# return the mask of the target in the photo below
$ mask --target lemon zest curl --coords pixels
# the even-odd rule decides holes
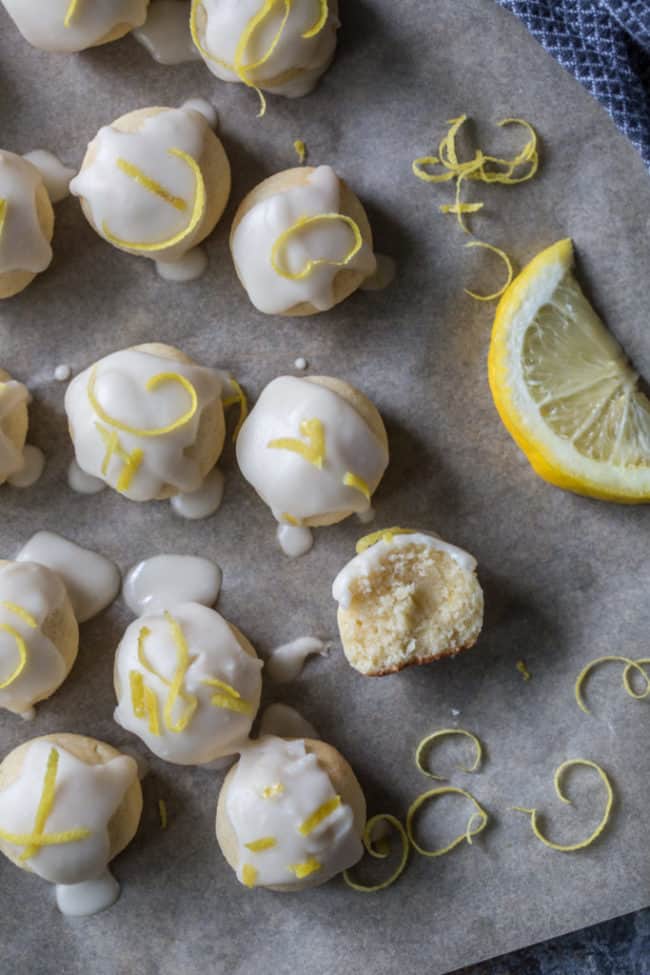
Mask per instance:
[[[374,885],[366,885],[360,884],[352,879],[349,870],[343,871],[343,878],[348,887],[358,892],[367,893],[374,893],[386,889],[396,882],[405,869],[409,855],[409,839],[406,831],[400,820],[388,813],[379,813],[367,821],[362,837],[363,844],[366,851],[370,856],[376,859],[383,859],[387,856],[386,843],[386,838],[382,838],[376,845],[371,837],[376,825],[381,822],[387,822],[396,830],[400,837],[401,843],[401,852],[400,861],[395,870],[386,880]]]
[[[418,796],[412,803],[407,812],[406,823],[406,829],[409,840],[419,854],[429,857],[437,857],[445,855],[465,841],[471,846],[473,837],[479,835],[487,825],[489,817],[487,813],[473,795],[466,790],[451,786],[442,786],[425,792]],[[422,805],[430,800],[434,800],[445,794],[461,795],[470,801],[475,809],[468,821],[465,831],[444,847],[428,851],[415,840],[413,828],[413,820]],[[473,827],[474,820],[478,820],[478,825]]]
[[[415,762],[419,771],[426,776],[439,781],[444,781],[446,777],[434,773],[425,768],[423,761],[423,754],[431,743],[443,737],[456,735],[468,737],[473,743],[475,750],[475,759],[471,766],[457,766],[458,770],[468,773],[473,773],[479,769],[483,755],[482,745],[477,736],[470,732],[460,728],[446,728],[435,731],[423,738],[418,745],[415,754]]]

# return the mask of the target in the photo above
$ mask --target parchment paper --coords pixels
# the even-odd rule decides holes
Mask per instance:
[[[616,669],[591,684],[592,718],[580,714],[572,698],[573,677],[589,659],[610,652],[648,653],[648,516],[646,509],[603,504],[558,491],[535,477],[499,422],[488,391],[485,366],[492,310],[465,297],[462,288],[494,283],[488,255],[467,252],[452,220],[436,213],[446,193],[413,180],[410,160],[434,148],[447,120],[467,110],[486,144],[507,150],[521,144],[517,133],[494,133],[495,120],[521,115],[537,125],[543,141],[540,179],[513,189],[487,188],[485,214],[474,223],[479,234],[525,260],[563,235],[575,238],[585,287],[643,373],[650,375],[647,305],[649,182],[640,160],[599,107],[492,0],[367,0],[343,3],[340,51],[316,95],[294,103],[271,97],[267,117],[258,122],[255,94],[214,80],[201,63],[162,69],[131,39],[67,59],[29,49],[0,11],[0,129],[2,146],[21,153],[43,145],[76,166],[96,128],[130,109],[203,95],[216,103],[235,177],[228,217],[245,192],[270,173],[295,164],[293,140],[304,139],[311,163],[331,162],[367,203],[379,250],[398,257],[398,278],[384,294],[358,294],[330,313],[304,320],[263,317],[252,308],[236,279],[227,248],[228,218],[209,240],[209,273],[186,287],[161,281],[147,261],[123,255],[98,239],[71,198],[57,208],[54,265],[23,294],[0,307],[0,364],[33,389],[30,439],[48,453],[47,473],[32,491],[1,489],[1,550],[10,558],[35,529],[49,528],[113,557],[122,569],[157,552],[199,553],[217,560],[225,574],[219,607],[263,652],[305,632],[336,639],[335,610],[329,586],[362,532],[355,520],[319,532],[312,553],[292,563],[276,548],[270,514],[241,479],[228,449],[226,500],[215,518],[194,524],[174,517],[168,504],[133,505],[110,492],[87,498],[69,492],[64,474],[71,455],[63,413],[63,386],[52,380],[55,365],[69,362],[77,372],[113,349],[153,339],[177,344],[201,361],[230,368],[252,395],[304,355],[313,372],[343,376],[370,394],[388,421],[392,464],[377,496],[378,525],[405,524],[431,528],[477,555],[487,606],[485,630],[476,649],[450,661],[375,681],[350,670],[337,643],[329,659],[315,658],[296,683],[267,689],[266,696],[296,705],[351,761],[366,791],[370,810],[403,814],[414,796],[431,785],[412,765],[413,747],[425,732],[457,722],[484,738],[488,757],[480,776],[454,775],[453,782],[471,789],[492,815],[490,827],[475,844],[436,861],[415,856],[398,886],[371,898],[352,893],[339,881],[298,897],[243,889],[223,862],[212,831],[220,773],[182,768],[149,758],[143,821],[136,840],[114,865],[124,890],[116,907],[91,919],[69,920],[57,913],[49,885],[0,862],[0,970],[64,975],[176,975],[188,973],[441,973],[650,903],[648,705],[623,696]],[[111,658],[130,615],[118,601],[100,618],[82,627],[80,656],[69,679],[29,725],[5,713],[0,718],[2,754],[33,735],[66,729],[137,748],[136,741],[112,722]],[[618,795],[611,826],[600,843],[573,857],[544,849],[513,803],[547,808],[555,835],[576,840],[597,823],[603,791],[587,774],[573,777],[580,816],[552,800],[552,772],[570,757],[593,758],[610,772]],[[169,829],[158,826],[157,798],[168,803]],[[514,664],[522,656],[534,676],[525,683]],[[432,817],[425,818],[423,838],[435,843]],[[466,809],[454,807],[453,823],[464,826]]]

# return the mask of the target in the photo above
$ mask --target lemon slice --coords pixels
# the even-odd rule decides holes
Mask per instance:
[[[507,289],[498,305],[492,333],[488,364],[489,380],[494,402],[504,424],[538,475],[556,486],[595,498],[630,503],[650,502],[650,400],[639,388],[638,378],[615,338],[609,333],[585,297],[573,273],[573,247],[567,238],[539,253]]]

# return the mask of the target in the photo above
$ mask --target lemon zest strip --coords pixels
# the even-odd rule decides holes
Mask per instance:
[[[244,864],[242,868],[242,881],[245,886],[250,888],[254,888],[257,878],[257,870],[250,864]]]
[[[481,295],[468,289],[464,289],[465,293],[471,297],[479,301],[491,301],[500,297],[507,289],[512,281],[514,272],[511,260],[503,250],[483,241],[474,240],[465,244],[466,248],[482,247],[494,253],[502,259],[506,266],[507,270],[507,280],[500,289],[491,294],[485,295]]]
[[[14,614],[19,616],[31,629],[38,629],[39,624],[36,619],[26,610],[21,606],[15,603],[8,601],[1,601],[0,605],[4,607]]]
[[[166,830],[168,823],[167,807],[166,806],[165,800],[161,798],[158,801],[158,807],[161,830]]]
[[[198,704],[197,698],[193,695],[184,694],[182,686],[187,671],[191,663],[187,643],[181,627],[174,617],[166,610],[164,616],[171,629],[173,639],[177,649],[177,667],[169,687],[169,692],[163,708],[164,721],[167,728],[174,733],[180,733],[185,729],[191,720]],[[175,703],[179,697],[186,702],[188,708],[174,724],[172,716]]]
[[[8,624],[0,624],[0,630],[8,633],[15,641],[19,657],[18,662],[13,672],[0,685],[0,690],[4,689],[10,686],[13,682],[19,678],[26,665],[28,656],[26,643],[20,633]]]
[[[236,392],[230,396],[226,397],[223,401],[224,409],[232,405],[239,404],[239,416],[232,435],[232,441],[236,442],[238,436],[242,426],[248,414],[248,404],[246,395],[242,387],[234,377],[230,377],[229,382],[235,388]]]
[[[305,161],[307,152],[305,143],[301,140],[295,140],[293,144],[294,149],[298,157],[299,163],[302,165]]]
[[[525,681],[529,681],[532,675],[530,673],[524,660],[522,658],[516,662],[516,668],[522,676]]]
[[[614,793],[609,779],[606,772],[595,762],[584,759],[573,759],[563,762],[556,770],[554,776],[554,785],[557,796],[563,803],[572,804],[572,800],[568,798],[562,789],[562,776],[568,768],[576,766],[590,767],[596,770],[605,786],[607,798],[605,809],[599,824],[588,838],[577,843],[564,845],[555,843],[543,835],[539,826],[539,814],[537,808],[513,807],[513,811],[518,811],[530,816],[531,827],[536,837],[546,846],[559,852],[573,852],[581,850],[589,846],[602,834],[609,822],[614,801]]]
[[[146,392],[154,392],[162,383],[173,382],[180,384],[190,397],[190,406],[182,415],[172,422],[162,427],[154,428],[144,428],[134,427],[113,417],[101,406],[95,392],[97,376],[97,365],[92,370],[87,387],[87,397],[94,411],[103,422],[116,429],[134,436],[146,438],[163,436],[185,426],[196,414],[198,407],[198,396],[192,383],[182,374],[174,372],[166,372],[155,374],[148,379],[145,385]],[[112,449],[117,450],[117,446]]]
[[[626,665],[623,674],[623,686],[630,697],[640,700],[650,696],[650,678],[644,670],[642,665],[650,661],[642,659],[637,660],[621,655],[605,655],[589,662],[582,670],[576,679],[574,687],[574,695],[579,708],[586,714],[591,713],[584,700],[582,689],[585,681],[593,668],[603,663],[614,662],[624,663]],[[646,683],[646,689],[640,694],[634,691],[630,683],[629,675],[631,670],[639,671]]]
[[[26,841],[25,849],[18,859],[22,861],[30,859],[42,845],[55,845],[89,837],[90,831],[86,829],[79,829],[51,835],[46,838],[44,834],[45,827],[53,806],[55,795],[56,781],[59,759],[59,753],[56,748],[51,748],[48,757],[41,795],[35,816],[33,834],[21,838]],[[18,845],[22,845],[21,840]]]
[[[299,825],[298,830],[301,835],[306,836],[313,832],[316,828],[338,808],[342,805],[341,795],[336,795],[324,802],[306,819]]]
[[[262,799],[271,799],[283,794],[284,792],[284,785],[281,783],[275,783],[275,784],[265,787],[262,792]]]
[[[128,177],[138,183],[149,192],[157,196],[174,208],[180,211],[187,210],[187,203],[183,198],[173,195],[163,186],[152,178],[147,176],[142,170],[129,161],[119,157],[116,162],[117,167]]]
[[[326,457],[325,448],[325,436],[323,424],[318,418],[300,421],[300,434],[309,440],[307,444],[297,438],[280,438],[269,441],[267,447],[273,449],[281,449],[290,451],[298,454],[318,469],[322,469]]]
[[[256,840],[244,844],[246,848],[252,852],[262,852],[277,846],[277,838],[270,836],[266,837],[262,837]]]
[[[188,154],[181,149],[171,148],[168,153],[182,160],[191,169],[195,180],[194,201],[189,221],[186,227],[174,235],[162,241],[156,242],[147,241],[143,242],[126,240],[115,235],[108,226],[105,220],[102,224],[102,233],[107,240],[116,246],[127,249],[151,252],[168,249],[179,244],[192,234],[202,219],[206,204],[206,193],[204,180],[199,164]]]
[[[365,480],[359,476],[349,471],[345,473],[343,480],[343,484],[360,492],[366,499],[369,503],[371,500],[371,492],[369,486]]]
[[[265,0],[261,9],[249,20],[240,37],[235,51],[234,64],[234,70],[243,83],[254,90],[260,99],[260,109],[258,113],[258,118],[263,116],[266,111],[266,99],[262,91],[248,76],[250,72],[266,64],[273,54],[280,40],[291,11],[292,0],[282,0],[285,9],[280,25],[273,38],[266,52],[258,61],[246,64],[242,63],[246,49],[256,29],[266,18],[279,0]]]
[[[287,869],[294,874],[299,879],[303,879],[318,871],[322,868],[322,864],[316,859],[312,857],[300,863],[289,865]]]
[[[286,230],[277,237],[271,249],[270,262],[275,272],[280,276],[288,280],[295,281],[303,280],[311,274],[316,267],[325,265],[335,267],[345,267],[355,256],[363,245],[363,239],[359,227],[352,218],[340,213],[323,213],[310,216],[304,216],[299,218]],[[343,259],[338,261],[325,258],[308,259],[304,267],[298,273],[293,273],[282,267],[278,260],[281,256],[281,252],[292,235],[305,228],[321,221],[343,221],[352,231],[354,241],[352,246]]]
[[[380,541],[390,542],[395,535],[410,534],[417,534],[415,530],[396,527],[392,527],[387,529],[383,529],[369,534],[359,539],[356,544],[356,553],[360,554]]]
[[[303,39],[309,39],[319,34],[326,25],[329,14],[328,0],[319,0],[320,8],[320,15],[316,22],[305,32],[301,35]]]
[[[405,869],[409,855],[409,840],[405,829],[399,819],[389,813],[379,813],[367,821],[362,838],[364,846],[368,854],[374,858],[379,859],[384,859],[388,855],[385,850],[386,838],[382,838],[376,845],[373,844],[372,833],[376,825],[380,822],[388,822],[399,834],[401,842],[401,852],[400,861],[394,872],[384,881],[375,885],[363,885],[358,883],[351,878],[349,869],[343,872],[343,878],[348,887],[356,891],[366,893],[373,893],[386,889],[398,879]]]
[[[464,841],[471,845],[473,837],[481,833],[485,828],[489,818],[488,814],[478,802],[472,794],[465,790],[451,786],[443,786],[423,793],[416,798],[408,809],[406,819],[406,829],[409,840],[419,854],[429,857],[437,857],[449,853]],[[463,796],[471,802],[475,808],[467,824],[465,831],[454,839],[445,847],[433,850],[428,850],[419,845],[415,839],[413,831],[413,820],[421,806],[430,799],[435,799],[446,794],[455,794]],[[480,823],[473,829],[472,824],[476,818]]]
[[[160,735],[158,711],[158,699],[153,690],[145,684],[141,673],[135,670],[131,670],[129,676],[132,708],[135,717],[141,720],[147,719],[149,731],[156,736]]]
[[[8,204],[7,200],[4,198],[0,198],[0,239],[3,232],[7,214]]]
[[[291,515],[285,512],[282,516],[282,519],[287,523],[295,527],[300,527],[300,520]]]
[[[476,735],[461,728],[445,728],[434,732],[422,739],[418,745],[415,754],[415,761],[417,768],[426,776],[444,782],[446,777],[434,773],[425,768],[423,761],[423,755],[431,743],[443,737],[452,735],[465,736],[473,742],[475,749],[475,759],[471,766],[457,766],[457,770],[468,773],[473,773],[479,769],[483,755],[482,744]]]
[[[194,44],[203,57],[216,63],[228,70],[235,71],[234,66],[226,62],[212,54],[202,45],[199,38],[198,29],[196,22],[196,16],[198,8],[202,3],[202,0],[192,0],[190,12],[190,33]]]
[[[643,667],[650,664],[650,658],[637,658],[634,662],[627,665],[624,670],[623,675],[623,684],[627,694],[635,700],[643,700],[650,695],[650,679],[644,670],[642,670],[643,675],[646,682],[646,689],[640,693],[637,693],[632,686],[630,680],[629,672],[634,669]]]
[[[100,423],[96,422],[95,426],[106,446],[106,452],[102,462],[101,471],[103,476],[107,476],[108,466],[114,453],[125,463],[116,482],[116,489],[120,492],[127,491],[144,458],[144,453],[142,449],[136,448],[129,454],[122,445],[116,432],[106,430]]]
[[[233,687],[225,682],[215,678],[206,678],[201,681],[202,684],[219,688],[229,695],[236,699],[240,699],[241,697],[240,693]]]
[[[221,694],[217,693],[211,697],[210,701],[213,706],[223,709],[228,710],[246,715],[252,714],[254,709],[252,704],[246,700],[236,699],[227,694]]]
[[[79,7],[80,0],[70,0],[66,12],[64,20],[64,28],[70,28],[71,22],[77,11],[78,5]]]

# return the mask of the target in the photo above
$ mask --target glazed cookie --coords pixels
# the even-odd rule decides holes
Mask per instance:
[[[0,0],[23,36],[32,46],[50,52],[73,53],[118,39],[145,22],[149,0],[105,0],[89,3],[78,0],[47,0],[46,4],[37,0]]]
[[[31,717],[34,705],[52,695],[64,681],[73,666],[78,650],[78,625],[64,584],[57,574],[44,566],[28,562],[0,562],[0,707],[25,717]]]
[[[476,560],[465,551],[443,541],[435,534],[393,527],[362,538],[357,544],[357,554],[337,576],[332,587],[333,598],[339,603],[338,624],[345,655],[355,669],[367,676],[380,676],[398,671],[409,665],[427,663],[472,647],[478,638],[483,622],[483,592],[476,576]]]
[[[259,705],[262,663],[244,635],[215,611],[197,603],[181,603],[173,606],[171,610],[141,617],[128,627],[117,649],[114,672],[115,691],[118,703],[114,716],[119,725],[139,736],[151,751],[161,758],[177,764],[198,765],[235,753],[247,739]]]
[[[279,891],[296,891],[321,885],[357,862],[363,854],[362,837],[366,815],[365,798],[352,769],[336,750],[322,741],[265,737],[249,746],[225,779],[219,795],[216,820],[217,839],[223,855],[242,883],[249,887],[266,887]]]
[[[354,513],[368,512],[372,498],[388,463],[388,441],[383,422],[376,408],[365,396],[344,381],[327,377],[300,378],[284,376],[273,380],[263,391],[240,431],[236,448],[238,462],[243,475],[249,481],[283,527],[301,528],[334,524]]]
[[[23,157],[0,149],[0,299],[10,297],[25,289],[37,275],[48,267],[52,259],[51,243],[54,226],[54,212],[41,173],[37,167]]]
[[[221,396],[223,384],[222,376],[215,370],[198,365],[176,348],[158,343],[150,343],[110,354],[75,377],[66,391],[65,408],[77,463],[84,472],[102,480],[131,500],[146,501],[197,491],[221,454],[225,436],[225,422]]]
[[[238,276],[254,306],[263,313],[293,316],[311,315],[330,309],[353,293],[377,268],[371,229],[363,205],[329,165],[316,168],[300,167],[278,173],[261,183],[244,198],[235,215],[230,237],[230,247]]]
[[[142,811],[142,797],[135,760],[100,741],[75,734],[57,733],[33,739],[14,749],[0,765],[0,849],[14,864],[57,885],[57,904],[64,913],[75,915],[92,914],[109,906],[118,898],[119,886],[107,869],[108,863],[129,844],[136,832]]]
[[[28,406],[30,399],[30,394],[24,385],[12,379],[8,373],[0,368],[0,484],[5,483],[9,477],[21,470],[24,464],[24,450],[28,427]]]
[[[162,265],[175,265],[211,233],[224,211],[230,192],[230,166],[224,148],[202,113],[190,107],[177,109],[154,107],[134,111],[101,128],[89,145],[79,173],[70,183],[70,192],[80,198],[84,214],[98,234],[118,248],[129,253],[150,258]]]
[[[290,3],[275,3],[268,0],[192,0],[190,27],[194,43],[210,71],[223,81],[243,83],[250,87],[289,97],[299,97],[310,92],[331,63],[336,47],[336,33],[340,24],[338,18],[338,0],[294,0]]]

